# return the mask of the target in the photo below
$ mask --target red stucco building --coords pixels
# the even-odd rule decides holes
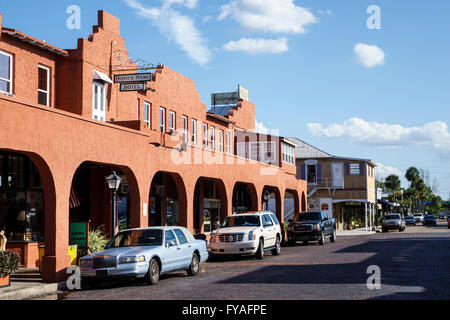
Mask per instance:
[[[166,66],[143,64],[130,58],[120,31],[120,19],[99,10],[99,20],[88,39],[79,39],[75,50],[64,50],[3,25],[0,17],[0,227],[6,229],[9,249],[21,254],[23,266],[36,266],[38,244],[45,244],[42,277],[49,282],[65,279],[70,260],[68,254],[70,221],[90,221],[91,227],[105,226],[105,230],[112,230],[113,198],[104,178],[115,171],[123,179],[117,197],[118,229],[156,225],[182,225],[197,233],[209,233],[220,220],[236,211],[264,209],[263,194],[269,192],[278,218],[283,222],[286,201],[291,199],[295,211],[306,209],[306,182],[296,178],[294,145],[284,138],[253,133],[249,131],[255,127],[255,105],[241,98],[231,107],[209,109],[202,103],[193,81]],[[152,81],[147,84],[152,89],[144,91],[120,92],[120,84],[114,82],[114,75],[152,71]]]

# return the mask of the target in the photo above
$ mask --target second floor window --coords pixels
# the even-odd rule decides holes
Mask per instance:
[[[192,125],[191,123],[192,128],[192,132],[191,139],[192,144],[195,145],[197,144],[197,120],[193,119],[192,120]]]
[[[359,163],[355,163],[357,164],[350,164],[349,167],[349,175],[360,175],[361,173],[361,167]]]
[[[13,65],[13,57],[12,55],[7,53],[0,50],[0,92],[10,94],[12,94],[12,77],[13,71],[12,73]]]
[[[151,104],[146,102],[144,104],[144,121],[149,129],[150,127],[151,129]]]
[[[224,150],[224,139],[223,130],[219,130],[219,139],[218,137],[219,141],[218,143],[219,145],[219,152],[223,152]]]
[[[294,150],[295,150],[293,146],[284,143],[282,144],[283,162],[284,162],[295,165],[295,154]]]
[[[176,129],[176,113],[172,111],[171,110],[170,115],[169,128],[171,133],[173,133]]]
[[[93,84],[93,119],[96,120],[101,121],[105,121],[106,114],[105,109],[105,85],[101,83],[95,82]]]
[[[164,108],[160,108],[159,115],[160,113],[160,119],[159,128],[160,132],[164,133],[165,132],[165,128],[166,124],[165,125],[166,117],[166,110]]]
[[[310,183],[315,183],[317,182],[316,165],[308,165],[306,166],[307,172],[307,182]]]
[[[229,154],[231,149],[230,148],[230,143],[231,137],[230,132],[226,132],[225,150],[227,154],[228,153]]]
[[[40,65],[38,67],[38,104],[46,106],[49,106],[50,100],[50,69],[47,67]]]
[[[207,148],[208,144],[208,126],[207,124],[203,124],[202,129],[203,127],[203,136],[202,134],[203,142],[203,147],[206,148]]]
[[[182,127],[183,143],[187,143],[188,139],[188,118],[185,116],[183,116],[182,119]]]
[[[215,128],[211,126],[210,131],[210,146],[211,150],[215,150]]]

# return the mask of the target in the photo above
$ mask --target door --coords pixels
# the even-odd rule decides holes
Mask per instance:
[[[264,243],[266,248],[269,247],[275,246],[276,242],[276,228],[269,215],[264,215],[262,219],[264,231]]]
[[[182,251],[173,231],[167,230],[165,233],[164,250],[164,254],[162,258],[163,260],[163,270],[164,272],[176,270],[181,269],[182,261]],[[169,245],[170,242],[175,243],[174,247]]]
[[[332,163],[333,183],[333,188],[344,188],[344,178],[343,171],[344,171],[343,167],[343,163]]]
[[[194,250],[191,243],[189,242],[181,229],[174,229],[175,234],[178,240],[181,250],[178,252],[180,252],[180,256],[182,267],[181,265],[182,268],[189,267],[191,263],[193,255]]]
[[[104,122],[106,117],[105,106],[105,85],[100,83],[94,82],[93,87],[93,107],[92,116],[94,120],[96,120]]]

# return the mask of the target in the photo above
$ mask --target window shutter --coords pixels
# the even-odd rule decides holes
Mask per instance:
[[[302,180],[306,180],[306,165],[304,164],[302,165],[301,166],[301,178]]]
[[[360,175],[365,176],[366,174],[365,167],[365,163],[360,163]]]
[[[348,177],[350,174],[350,165],[351,164],[347,163],[345,165],[345,173]]]

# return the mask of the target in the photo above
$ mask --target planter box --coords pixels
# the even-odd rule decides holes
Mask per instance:
[[[10,277],[8,274],[8,276],[1,278],[0,279],[0,288],[7,287],[11,286],[10,285]]]

